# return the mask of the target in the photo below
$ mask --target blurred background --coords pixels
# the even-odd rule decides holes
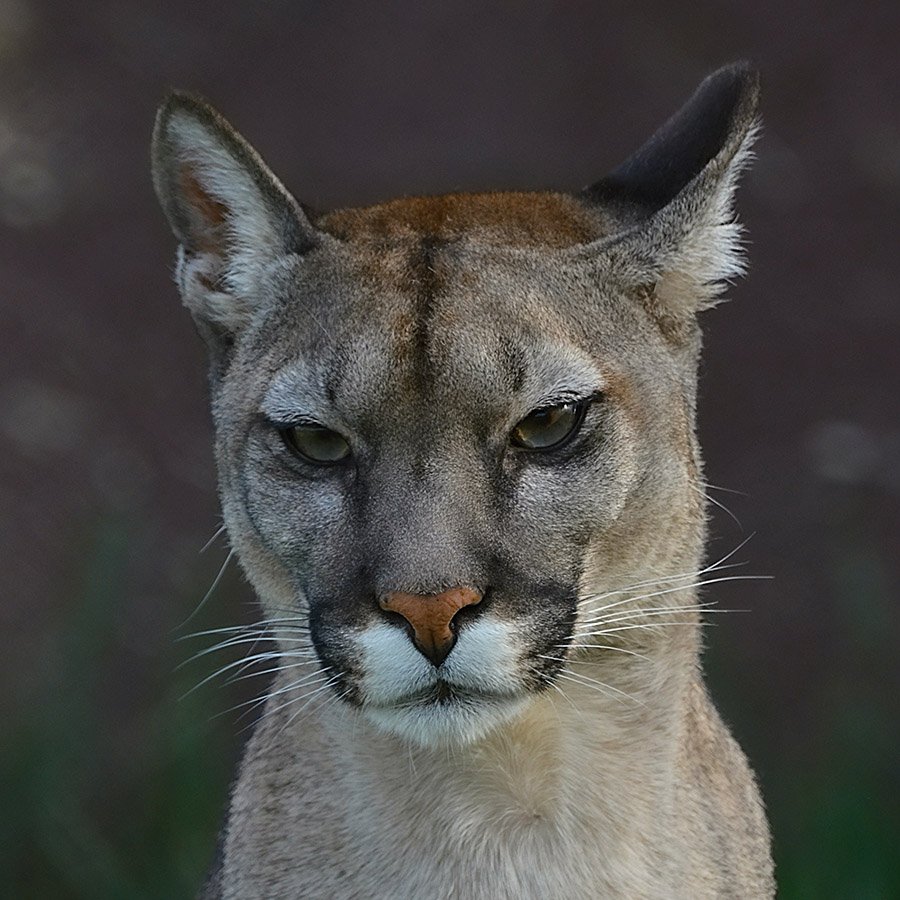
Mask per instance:
[[[170,281],[174,244],[151,190],[147,151],[155,106],[170,85],[197,90],[211,98],[253,142],[296,195],[317,208],[365,204],[395,195],[503,187],[576,189],[605,174],[674,111],[710,69],[745,56],[762,69],[765,131],[738,203],[750,235],[751,276],[731,290],[731,302],[707,314],[699,425],[714,497],[731,511],[714,508],[710,557],[716,560],[753,534],[736,558],[774,580],[715,585],[707,595],[750,614],[718,617],[707,633],[706,663],[714,696],[757,770],[770,812],[781,897],[900,898],[900,690],[898,576],[900,541],[900,255],[897,248],[900,169],[897,60],[900,6],[887,2],[493,2],[222,2],[0,0],[0,572],[0,893],[10,897],[169,898],[192,896],[210,859],[233,767],[250,718],[236,708],[262,685],[216,679],[179,699],[229,657],[214,653],[179,668],[204,641],[177,639],[190,631],[254,620],[252,594],[232,562],[201,612],[183,626],[223,566],[227,549],[221,537],[200,553],[219,526],[202,347]]]

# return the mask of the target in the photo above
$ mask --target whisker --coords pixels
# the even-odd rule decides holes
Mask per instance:
[[[203,679],[179,698],[180,701],[192,694],[206,684],[234,668],[244,666],[254,661],[263,660],[280,659],[301,656],[305,659],[310,659],[307,655],[291,651],[287,652],[281,652],[274,651],[251,655],[229,663],[221,667]]]
[[[577,623],[576,628],[595,624],[607,621],[615,621],[615,617],[622,616],[629,617],[645,613],[653,613],[661,611],[673,612],[686,611],[714,611],[710,608],[715,605],[715,600],[687,605],[677,606],[643,607],[637,606],[632,609],[628,608],[618,608],[615,612],[584,619]]]
[[[226,529],[226,525],[222,523],[199,551],[199,554],[204,554],[215,541]]]
[[[217,714],[217,716],[225,715],[237,711],[243,707],[247,707],[237,718],[237,723],[252,713],[254,709],[263,704],[274,694],[267,691],[261,696],[250,701],[246,701],[229,708],[221,713]],[[302,683],[299,680],[293,687],[309,687],[313,685],[318,684],[321,679],[326,677],[324,670],[318,670],[310,675],[318,676],[315,678],[311,677],[304,679]],[[267,710],[261,718],[269,714]]]
[[[264,629],[271,630],[271,626],[275,625],[280,628],[286,628],[290,630],[308,630],[309,626],[305,617],[288,617],[284,618],[266,619],[244,625],[227,626],[203,630],[180,636],[175,641],[181,641],[197,637],[233,632],[242,632],[254,629]],[[290,626],[285,623],[296,623]]]
[[[573,649],[595,650],[596,649],[624,649],[622,648],[616,648],[590,643],[585,644],[573,642],[567,645],[567,646]],[[649,662],[651,658],[643,654],[623,650],[623,652],[632,653],[640,658]],[[585,637],[591,637],[593,633],[588,633],[582,636]],[[579,659],[576,662],[587,662],[587,660]]]
[[[229,551],[226,557],[206,594],[190,615],[173,630],[180,630],[198,614],[210,598],[221,580],[228,564],[235,554],[233,547]]]
[[[327,672],[332,671],[332,667],[324,667],[315,674],[325,676],[325,680],[318,687],[313,690],[305,692],[298,697],[293,697],[282,703],[278,704],[271,709],[267,709],[263,715],[267,717],[289,707],[296,703],[299,703],[313,696],[339,680],[343,673],[338,673],[328,676]],[[315,680],[310,683],[319,684],[319,680]]]
[[[234,646],[240,646],[245,643],[250,645],[241,660],[254,660],[259,644],[272,643],[268,636],[262,635],[245,639],[236,639],[232,641],[222,642],[213,646],[197,652],[176,666],[176,671],[210,654],[227,650]],[[276,652],[277,646],[273,650],[261,651],[259,652]]]
[[[744,566],[746,562],[725,564],[721,562],[701,570],[658,578],[634,583],[624,588],[618,589],[595,595],[589,595],[578,602],[579,607],[585,605],[614,596],[640,589],[682,580],[697,578],[705,574],[736,568]],[[602,608],[610,608],[620,603],[625,603],[634,598],[628,597]],[[676,589],[686,589],[693,585],[676,586]],[[706,583],[701,580],[697,584]]]
[[[292,691],[299,687],[309,687],[323,682],[329,678],[328,672],[333,671],[331,666],[319,667],[282,687],[274,690],[274,683],[270,683],[267,689],[258,698],[250,702],[264,703],[276,696]],[[276,712],[282,705],[273,708],[270,712]],[[247,704],[243,703],[231,709],[237,709]],[[285,705],[289,705],[294,700],[289,700]],[[268,709],[266,714],[270,713]]]
[[[308,649],[312,651],[312,647],[307,637],[285,637],[279,641],[268,631],[254,634],[234,636],[198,651],[183,662],[179,664],[179,668],[205,655],[248,643],[253,644],[263,642],[267,642],[277,645],[282,642],[286,642],[299,645],[294,650]]]
[[[657,630],[663,627],[678,626],[714,627],[714,623],[699,621],[671,621],[667,622],[660,622],[636,624],[629,625],[589,632],[579,633],[579,637],[602,636],[624,631],[633,630],[643,628],[653,630]]]
[[[708,501],[722,510],[737,524],[739,528],[743,531],[743,526],[738,518],[726,505],[710,495],[700,488],[694,485],[689,485],[693,490]]]
[[[251,643],[265,641],[274,642],[274,638],[271,632],[267,630],[240,632],[233,634],[202,649],[194,652],[192,656],[188,658],[187,662],[197,658],[203,655],[233,646],[238,646],[243,643]],[[303,638],[292,639],[295,640],[303,640]]]
[[[542,678],[541,680],[546,684],[556,690],[569,704],[581,720],[585,721],[584,713],[583,712],[556,682],[548,678]],[[557,711],[557,719],[559,715]]]
[[[176,666],[176,671],[197,660],[207,655],[247,643],[252,644],[263,642],[268,642],[277,647],[278,643],[269,635],[254,636],[235,638],[224,641],[198,651]],[[314,654],[314,649],[310,646],[291,647],[290,653],[299,654],[305,652],[310,655]],[[302,639],[291,639],[302,643]]]
[[[674,607],[670,609],[662,609],[650,612],[636,611],[631,615],[618,616],[600,620],[587,624],[585,628],[603,628],[607,625],[612,625],[621,623],[655,618],[667,615],[680,613],[701,612],[691,607]],[[708,613],[715,613],[748,612],[748,610],[733,610],[708,610],[702,611],[704,615]],[[580,636],[586,632],[577,629],[574,633]],[[696,624],[703,624],[699,617]],[[653,624],[666,624],[664,623],[649,623]]]
[[[239,709],[245,706],[252,705],[258,705],[271,699],[294,690],[298,687],[311,683],[317,683],[327,670],[324,668],[316,668],[314,671],[307,674],[274,691],[269,691],[262,697],[250,701],[246,701],[237,705],[234,709]]]
[[[697,587],[729,581],[746,580],[769,580],[772,576],[762,575],[732,575],[698,581],[690,584],[680,585],[635,597],[629,597],[611,604],[604,606],[592,611],[596,613],[602,612],[627,603],[636,603],[643,600],[676,592],[689,590]]]
[[[622,588],[586,597],[579,601],[577,605],[582,606],[600,601],[610,597],[629,593],[636,590],[670,583],[674,581],[685,580],[697,577],[704,573],[695,571],[696,572],[685,573],[637,582]],[[627,597],[621,601],[616,601],[622,603],[630,601],[631,597]],[[743,564],[733,564],[722,568],[736,567]],[[610,607],[617,604],[613,602]]]
[[[755,531],[746,537],[741,541],[731,550],[715,561],[696,571],[683,573],[668,578],[656,579],[659,581],[698,577],[709,573],[726,569],[744,566],[747,562],[728,563],[728,560],[735,556],[738,552],[744,548],[755,535]],[[656,582],[640,582],[633,586],[637,586]]]
[[[292,713],[283,726],[282,731],[290,726],[293,721],[306,710],[321,692],[328,689],[342,677],[344,673],[338,673],[323,685],[308,694],[304,695],[305,702],[299,709]],[[300,702],[297,700],[288,702],[287,706],[292,702]]]
[[[349,687],[340,693],[331,692],[318,708],[323,709],[327,706],[333,705],[347,698],[352,692],[353,688]]]
[[[645,706],[643,702],[623,691],[605,683],[576,672],[568,671],[559,673],[558,677],[568,680],[586,687],[593,687],[611,698],[623,703],[627,701]],[[613,696],[617,694],[622,697]]]
[[[649,658],[644,655],[625,648],[608,645],[592,644],[591,649],[616,651],[629,655],[635,656],[649,662]],[[542,658],[556,661],[565,662],[569,660],[547,655],[538,655]],[[560,649],[566,649],[571,646],[578,647],[580,645],[568,644],[555,645]],[[579,662],[589,662],[586,660],[579,660]]]
[[[648,616],[681,612],[698,612],[703,615],[720,613],[747,612],[751,610],[731,608],[726,609],[718,608],[715,601],[710,601],[680,606],[665,606],[645,608],[640,606],[633,609],[619,609],[613,615],[601,616],[583,620],[576,627],[576,632],[578,627],[591,626],[606,622],[613,622],[633,618],[639,618],[644,615]]]
[[[707,488],[737,495],[745,497],[750,496],[747,492],[719,486],[701,480],[700,485]]]
[[[225,684],[232,684],[238,681],[275,673],[282,672],[295,668],[307,667],[315,660],[304,660],[299,662],[276,666],[270,668],[248,672],[240,670],[226,679]],[[248,663],[246,669],[256,664],[254,663]]]

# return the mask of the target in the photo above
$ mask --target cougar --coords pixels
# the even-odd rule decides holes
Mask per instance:
[[[175,280],[208,348],[221,504],[230,544],[259,597],[263,618],[250,628],[223,629],[223,647],[270,637],[274,650],[251,653],[276,671],[235,780],[217,857],[200,896],[231,898],[516,898],[758,898],[775,892],[767,823],[753,774],[707,694],[699,661],[703,583],[726,577],[704,558],[706,518],[701,456],[695,434],[699,312],[713,305],[744,266],[732,198],[757,130],[758,77],[745,63],[717,70],[632,157],[583,192],[490,192],[414,197],[321,214],[303,207],[223,117],[195,95],[173,92],[158,111],[152,149],[154,186],[179,245]]]

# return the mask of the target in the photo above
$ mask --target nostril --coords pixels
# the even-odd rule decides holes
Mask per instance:
[[[380,605],[383,616],[389,621],[403,628],[411,638],[414,636],[414,630],[412,625],[408,619],[400,613]]]
[[[488,589],[477,599],[463,606],[454,614],[448,625],[455,635],[460,624],[466,621],[477,617],[483,612],[488,596]]]

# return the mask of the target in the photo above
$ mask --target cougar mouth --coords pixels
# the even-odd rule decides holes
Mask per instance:
[[[381,702],[377,705],[367,704],[362,707],[363,714],[381,731],[423,747],[461,746],[480,739],[495,728],[512,719],[523,709],[526,699],[525,694],[495,693],[462,689],[445,683],[436,684],[428,689],[402,695],[390,702]]]
[[[439,678],[434,685],[420,690],[407,693],[387,702],[365,703],[366,707],[373,710],[387,711],[392,710],[413,710],[417,707],[433,707],[448,706],[459,703],[463,704],[494,703],[521,700],[521,693],[487,691],[462,687]]]

